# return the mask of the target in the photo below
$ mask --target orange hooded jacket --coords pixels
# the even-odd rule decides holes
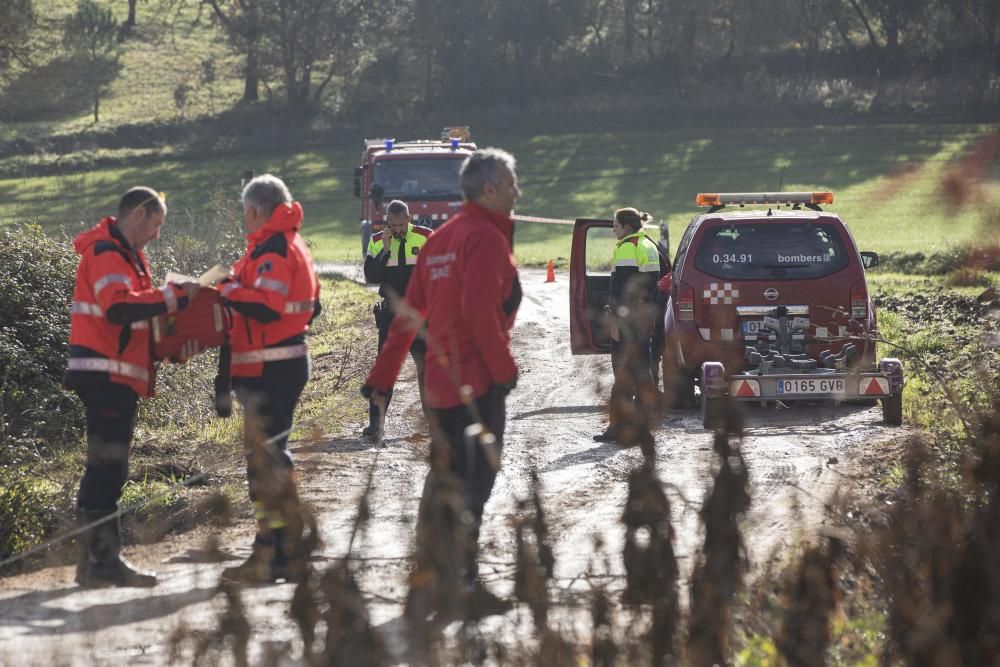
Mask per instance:
[[[263,371],[263,362],[306,356],[304,336],[312,319],[320,312],[319,283],[313,268],[311,255],[299,232],[303,217],[301,204],[279,204],[267,222],[255,232],[247,236],[248,244],[246,253],[234,266],[232,275],[220,285],[222,295],[234,312],[233,325],[230,338],[232,349],[232,376],[237,377],[259,377]]]
[[[80,234],[74,239],[74,249],[80,257],[71,309],[70,352],[64,384],[68,389],[98,382],[111,382],[129,386],[140,396],[153,396],[155,392],[155,371],[151,350],[149,321],[152,317],[185,308],[188,300],[182,289],[171,284],[158,288],[152,287],[149,265],[143,252],[132,248],[116,226],[115,217],[107,217],[91,229]]]

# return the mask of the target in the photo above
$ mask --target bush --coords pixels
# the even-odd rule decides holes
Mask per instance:
[[[0,469],[0,507],[4,508],[0,515],[0,560],[38,544],[53,530],[58,527],[60,517],[65,517],[66,495],[68,489],[62,488],[49,481],[36,479],[21,468],[9,469]]]
[[[68,339],[70,312],[77,258],[66,237],[48,237],[37,225],[0,228],[0,337],[0,465],[26,462],[40,458],[78,442],[84,424],[81,406],[75,396],[60,387],[69,348]]]

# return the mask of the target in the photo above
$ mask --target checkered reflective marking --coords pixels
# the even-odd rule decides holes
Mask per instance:
[[[721,284],[713,282],[707,285],[703,291],[703,302],[711,305],[726,304],[733,304],[740,296],[739,290],[733,287],[732,283],[725,282]]]
[[[703,340],[709,340],[734,341],[734,330],[730,328],[717,329],[713,330],[708,328],[699,328],[698,331]]]

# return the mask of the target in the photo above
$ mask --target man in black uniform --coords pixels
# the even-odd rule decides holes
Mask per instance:
[[[392,200],[387,207],[387,224],[383,232],[370,240],[364,266],[365,277],[368,282],[380,284],[379,291],[382,301],[375,306],[374,312],[378,333],[378,351],[382,350],[395,314],[395,307],[405,294],[420,250],[433,230],[412,224],[407,204],[399,200]],[[427,343],[418,335],[409,350],[416,366],[422,407],[424,403],[424,360]],[[369,425],[362,431],[362,435],[378,439],[381,435],[380,431],[379,406],[369,401]],[[386,394],[384,409],[387,410],[392,394],[391,390]]]

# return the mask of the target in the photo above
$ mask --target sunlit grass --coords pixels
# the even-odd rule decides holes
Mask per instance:
[[[525,136],[516,132],[476,137],[482,145],[501,145],[516,153],[523,196],[518,206],[519,213],[559,218],[610,217],[617,206],[634,206],[668,222],[674,249],[689,220],[700,211],[692,204],[696,192],[777,189],[781,166],[785,166],[784,190],[834,190],[834,210],[846,221],[861,249],[882,252],[935,252],[977,238],[983,207],[994,206],[996,199],[951,212],[942,202],[937,183],[947,167],[990,129],[982,125],[899,126],[824,127],[783,130],[736,129]],[[351,195],[352,168],[358,159],[358,144],[257,153],[217,153],[187,157],[165,153],[156,163],[88,170],[56,176],[0,180],[0,223],[36,219],[47,229],[77,229],[112,210],[118,194],[132,184],[145,183],[168,193],[168,203],[177,210],[201,211],[207,204],[209,190],[230,190],[236,198],[243,170],[269,171],[284,177],[306,210],[304,230],[318,261],[354,262],[360,259],[358,227],[360,202]],[[561,266],[569,262],[571,226],[519,223],[515,238],[515,252],[520,263],[540,265],[551,259]]]

